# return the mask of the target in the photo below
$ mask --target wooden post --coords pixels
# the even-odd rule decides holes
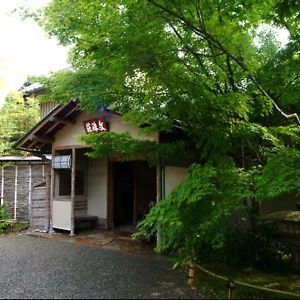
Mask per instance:
[[[74,236],[75,234],[75,186],[76,168],[76,149],[74,148],[72,148],[72,161],[71,180],[71,229],[70,236]]]
[[[4,202],[4,167],[5,166],[1,165],[1,206],[3,206]]]
[[[46,178],[46,206],[47,210],[46,215],[47,215],[45,225],[45,231],[48,232],[50,231],[51,227],[51,177],[49,173],[47,173]]]
[[[42,164],[42,176],[44,181],[46,179],[45,172],[45,166],[46,165]],[[48,175],[48,174],[47,173],[47,175]]]
[[[19,166],[15,165],[15,183],[14,198],[14,220],[18,219],[17,218],[17,196],[18,180],[18,167]]]
[[[29,213],[30,227],[32,223],[32,167],[31,163],[29,163],[29,167],[28,174],[29,178],[28,183],[28,201],[29,209]]]
[[[50,208],[49,215],[50,213],[49,222],[50,225],[49,232],[52,233],[54,232],[53,227],[53,203],[55,196],[55,173],[54,168],[53,170],[51,163],[50,165],[50,181],[51,186],[50,189]],[[55,155],[55,151],[53,148],[52,150],[52,159],[53,159]]]
[[[195,268],[194,264],[190,263],[188,266],[189,267],[188,280],[188,284],[192,287],[190,288],[195,289]]]
[[[159,168],[159,172],[160,178],[159,176],[160,184],[160,200],[164,199],[165,197],[165,164],[163,160],[161,160]],[[162,234],[162,230],[160,224],[158,224],[157,237],[157,244],[159,248],[160,242],[161,244]]]
[[[107,183],[107,192],[108,190],[107,197],[107,229],[113,229],[114,227],[114,191],[113,184],[114,186],[113,177],[113,163],[107,159],[107,170],[108,174]]]
[[[233,291],[235,288],[235,282],[233,280],[229,280],[228,285],[227,283],[228,293],[228,299],[233,299]]]
[[[138,162],[133,162],[134,176],[133,181],[134,187],[134,191],[133,208],[133,223],[132,225],[136,226],[137,224],[137,211],[138,205],[137,200],[137,174]]]

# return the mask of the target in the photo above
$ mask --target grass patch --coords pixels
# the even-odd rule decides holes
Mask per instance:
[[[1,233],[2,236],[5,235],[18,233],[22,231],[27,229],[29,227],[29,223],[27,222],[19,222],[11,221],[13,222],[9,222],[8,227],[2,232]]]
[[[211,262],[202,263],[201,266],[214,273],[234,280],[267,288],[279,290],[300,295],[300,274],[280,272],[282,273],[271,273],[263,272],[250,268],[245,269],[229,266],[222,262],[210,261]],[[223,280],[214,277],[199,270],[197,272],[196,285],[200,290],[214,298],[219,299],[226,299],[228,296],[227,282]],[[293,297],[275,293],[265,291],[261,291],[253,288],[245,287],[236,284],[236,288],[233,292],[233,298],[238,299],[291,299]],[[294,297],[296,299],[300,299],[300,297]]]

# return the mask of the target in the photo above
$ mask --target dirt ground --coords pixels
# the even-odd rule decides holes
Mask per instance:
[[[80,245],[84,245],[92,247],[107,249],[118,250],[127,252],[135,254],[146,255],[154,255],[154,244],[155,243],[143,240],[133,241],[131,238],[132,233],[121,229],[113,230],[90,229],[86,230],[82,230],[74,237],[70,237],[68,233],[64,232],[45,233],[37,231],[28,232],[27,234],[32,236],[36,236],[49,239],[57,239],[62,240]]]

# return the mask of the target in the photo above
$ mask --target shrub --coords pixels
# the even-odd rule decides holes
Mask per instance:
[[[254,267],[258,269],[279,271],[288,268],[291,259],[291,255],[288,247],[277,241],[274,235],[276,230],[275,223],[270,221],[258,221],[254,228],[244,228],[238,227],[233,230],[232,228],[228,228],[225,247],[225,253],[229,262],[244,267]]]
[[[234,167],[232,163],[223,161],[216,168],[209,163],[203,166],[194,164],[190,169],[187,178],[165,199],[159,202],[155,206],[142,222],[139,223],[139,231],[134,237],[148,237],[153,234],[159,233],[160,241],[157,246],[157,251],[176,251],[180,257],[178,263],[186,264],[196,259],[205,253],[215,251],[223,248],[225,240],[226,223],[232,212],[239,208],[244,206],[244,200],[249,198],[251,193],[249,190],[251,174],[247,173],[240,169]]]
[[[9,225],[8,219],[8,215],[5,210],[5,207],[1,206],[3,207],[0,207],[0,233],[2,233]]]

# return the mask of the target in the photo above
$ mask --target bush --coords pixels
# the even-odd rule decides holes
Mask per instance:
[[[276,227],[274,222],[266,221],[259,221],[254,228],[244,228],[238,227],[234,229],[230,228],[227,233],[225,248],[225,253],[229,262],[244,267],[254,267],[263,270],[271,270],[278,271],[287,269],[291,260],[291,255],[288,247],[276,241],[275,235]]]
[[[8,215],[5,211],[5,207],[1,206],[3,207],[0,207],[0,233],[2,233],[9,225],[8,219]]]
[[[224,247],[226,227],[227,221],[232,212],[239,208],[244,207],[244,200],[248,198],[251,193],[249,190],[251,174],[234,167],[233,162],[223,161],[216,167],[211,164],[201,165],[191,165],[188,176],[167,198],[157,203],[148,215],[139,224],[139,231],[134,237],[141,237],[145,238],[157,233],[159,234],[159,242],[156,249],[159,251],[170,251],[175,252],[179,255],[178,264],[188,264],[192,261],[197,260],[199,256],[216,251]]]

